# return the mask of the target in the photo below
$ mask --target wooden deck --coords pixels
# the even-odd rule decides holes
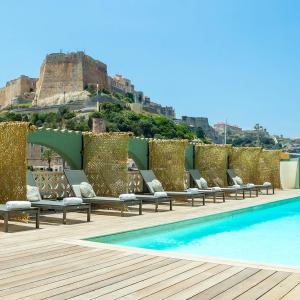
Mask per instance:
[[[70,213],[70,225],[64,225],[60,224],[59,214],[41,218],[41,230],[33,230],[33,223],[27,224],[14,223],[10,228],[11,233],[0,233],[1,244],[0,253],[0,299],[144,299],[273,299],[299,299],[300,291],[300,272],[289,272],[257,267],[252,267],[235,264],[221,263],[202,260],[184,259],[144,253],[125,249],[115,250],[109,248],[89,246],[78,241],[85,237],[158,224],[201,215],[247,206],[277,199],[299,195],[300,192],[278,192],[276,196],[262,197],[255,200],[229,201],[224,204],[215,204],[211,203],[204,207],[175,206],[175,211],[170,212],[166,210],[168,206],[163,206],[164,210],[159,213],[154,213],[150,205],[143,216],[120,217],[111,213],[107,215],[102,213],[93,214],[91,224],[84,223],[84,214]]]

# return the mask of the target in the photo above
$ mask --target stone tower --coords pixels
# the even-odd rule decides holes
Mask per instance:
[[[104,88],[108,89],[107,68],[106,64],[94,59],[82,52],[76,52],[74,53],[55,53],[47,55],[40,69],[40,77],[37,83],[36,96],[36,100],[40,106],[44,102],[48,104],[54,104],[54,99],[60,99],[68,94],[75,94],[83,91],[90,85],[95,86],[98,84],[98,88]]]

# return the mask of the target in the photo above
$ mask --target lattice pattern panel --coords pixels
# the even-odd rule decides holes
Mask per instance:
[[[220,186],[222,187],[227,186],[227,171],[228,157],[232,147],[229,145],[210,145],[197,144],[195,147],[195,168],[199,170],[202,177],[206,179],[209,186]]]
[[[190,173],[187,171],[185,171],[184,178],[184,188],[186,189],[191,187],[190,182]]]
[[[265,182],[271,182],[275,188],[281,188],[280,175],[280,160],[282,156],[282,151],[278,150],[263,150],[260,155],[259,160],[258,168],[259,178],[259,183],[261,184]]]
[[[48,199],[57,199],[72,196],[72,191],[70,186],[63,172],[36,171],[33,174],[35,180],[38,187],[43,198]]]
[[[185,183],[185,147],[187,144],[187,140],[151,140],[149,143],[149,159],[150,169],[152,169],[157,177],[161,182],[165,190],[174,191],[181,191],[186,188]]]
[[[0,125],[0,202],[5,203],[9,200],[26,200],[26,185],[27,155],[27,135],[29,128],[29,124],[24,122],[2,122]]]
[[[142,193],[143,191],[143,179],[139,171],[129,171],[128,174],[128,192],[131,193]]]
[[[233,147],[231,153],[229,157],[229,164],[230,168],[234,169],[237,176],[241,177],[244,183],[250,183],[259,184],[259,172],[258,168],[259,158],[263,149],[259,147]]]
[[[127,162],[128,156],[128,142],[129,134],[125,133],[83,133],[84,141],[84,170],[95,191],[99,195],[108,195],[117,196],[122,193],[126,193],[128,189]]]

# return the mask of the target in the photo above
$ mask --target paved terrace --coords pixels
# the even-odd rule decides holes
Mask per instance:
[[[300,292],[300,270],[284,269],[278,266],[249,265],[210,258],[202,258],[143,250],[132,250],[117,246],[80,241],[84,238],[181,220],[209,214],[231,210],[291,197],[300,196],[300,190],[278,191],[274,195],[242,200],[231,200],[224,203],[209,203],[205,206],[192,207],[187,205],[176,205],[171,212],[167,210],[167,205],[162,206],[159,213],[153,213],[153,206],[147,205],[143,216],[131,215],[123,218],[113,212],[101,211],[92,214],[92,223],[84,223],[85,215],[73,212],[68,215],[69,225],[61,225],[61,215],[55,214],[41,218],[41,230],[36,230],[33,223],[26,224],[14,223],[9,228],[11,233],[0,232],[1,245],[0,252],[0,299],[157,299],[258,299],[298,299]],[[0,220],[1,228],[3,230],[3,224]]]

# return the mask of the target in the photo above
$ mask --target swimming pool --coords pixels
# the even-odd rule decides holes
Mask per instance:
[[[212,256],[224,259],[230,259],[261,263],[279,264],[300,267],[300,197],[279,201],[238,210],[195,219],[136,230],[111,235],[89,238],[88,240],[96,242],[116,244],[126,246],[158,250],[172,251],[176,252],[202,256]]]

